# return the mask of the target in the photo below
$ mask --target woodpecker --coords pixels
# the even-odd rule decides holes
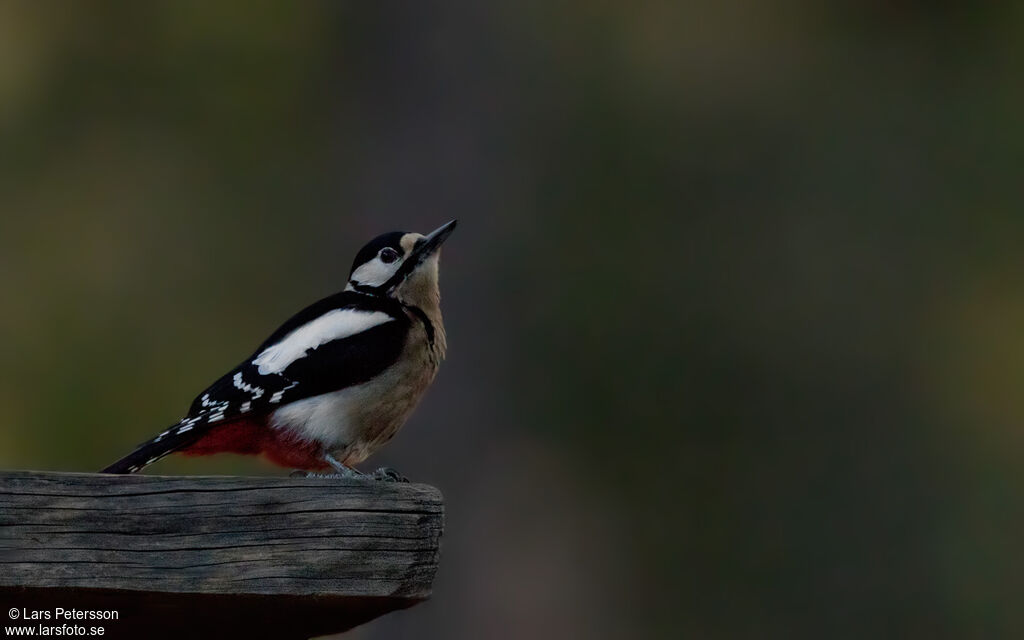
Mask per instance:
[[[193,402],[186,417],[102,471],[114,474],[134,473],[172,453],[204,455],[226,452],[264,456],[277,465],[309,471],[331,469],[343,476],[363,475],[353,468],[390,440],[405,422],[433,380],[447,349],[440,307],[439,276],[440,247],[457,225],[454,219],[429,234],[388,232],[370,241],[356,254],[345,289],[310,305],[286,321],[243,362],[208,387]],[[394,471],[381,469],[375,475],[382,479],[400,479]]]

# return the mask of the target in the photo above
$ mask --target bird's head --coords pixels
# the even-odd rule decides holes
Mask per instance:
[[[354,260],[346,289],[368,294],[392,297],[419,307],[435,306],[439,299],[439,287],[438,264],[441,245],[456,227],[455,219],[426,235],[406,232],[394,232],[382,234],[369,242],[359,251]]]

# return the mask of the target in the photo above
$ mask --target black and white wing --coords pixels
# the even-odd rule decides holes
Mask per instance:
[[[409,328],[409,320],[397,303],[352,292],[343,292],[317,302],[289,319],[266,340],[250,358],[223,376],[196,398],[185,418],[105,469],[103,473],[132,473],[173,452],[193,444],[212,428],[246,416],[261,416],[291,402],[341,389],[367,381],[395,362],[401,354]]]

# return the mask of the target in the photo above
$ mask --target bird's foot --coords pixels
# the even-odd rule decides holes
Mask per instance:
[[[365,474],[339,461],[330,454],[324,453],[323,460],[337,473],[321,474],[298,470],[291,472],[290,477],[324,477],[358,479],[366,480],[370,479],[385,482],[408,483],[408,479],[394,469],[386,467],[378,468],[373,474]]]
[[[343,478],[365,480],[373,480],[385,482],[405,483],[409,482],[408,478],[391,468],[385,467],[379,468],[371,474],[366,474],[350,467],[345,467],[345,471],[333,473],[320,473],[301,470],[293,470],[288,477],[299,478]]]
[[[410,480],[392,468],[386,467],[379,467],[372,475],[373,478],[380,481],[389,482],[408,483]]]

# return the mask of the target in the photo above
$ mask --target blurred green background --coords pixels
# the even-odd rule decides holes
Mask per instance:
[[[427,399],[393,445],[371,460],[442,488],[449,508],[435,599],[357,630],[355,638],[947,638],[1024,636],[1024,569],[1018,552],[1024,526],[1024,260],[1020,206],[1024,189],[1024,4],[991,2],[848,1],[544,2],[104,2],[0,2],[0,467],[95,471],[183,415],[195,393],[250,353],[277,324],[306,304],[343,287],[353,253],[371,236],[392,229],[424,231],[459,217],[441,265],[450,355]],[[281,473],[258,460],[225,457],[158,462],[152,473]]]

